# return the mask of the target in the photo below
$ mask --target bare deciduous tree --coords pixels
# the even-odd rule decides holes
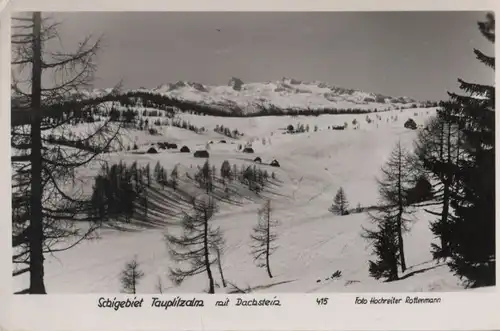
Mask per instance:
[[[398,261],[403,273],[406,271],[406,263],[404,251],[403,232],[408,231],[410,219],[406,216],[412,212],[409,208],[407,194],[411,185],[414,181],[411,163],[408,156],[408,152],[404,149],[400,142],[398,142],[391,153],[389,159],[382,168],[382,178],[378,180],[379,192],[381,200],[380,204],[377,209],[377,215],[370,215],[374,223],[378,224],[375,231],[365,229],[363,236],[373,244],[375,249],[374,254],[378,256],[379,260],[375,262],[370,261],[370,274],[377,279],[383,275],[392,280],[397,278],[397,264],[394,270],[394,261]],[[397,252],[393,249],[397,246]]]
[[[216,261],[216,257],[212,256],[223,243],[223,239],[222,234],[219,228],[213,229],[210,222],[217,211],[217,206],[214,198],[208,195],[204,195],[194,200],[192,214],[185,213],[181,223],[183,231],[182,235],[178,235],[167,233],[165,236],[170,255],[174,262],[183,264],[188,263],[187,267],[170,268],[170,276],[173,282],[177,285],[181,284],[186,278],[206,272],[209,283],[209,288],[208,293],[215,293],[214,279],[212,274],[211,265]]]
[[[89,197],[84,195],[79,188],[77,170],[98,159],[99,155],[108,150],[119,137],[120,125],[111,125],[108,121],[94,122],[92,113],[102,110],[106,101],[114,101],[115,93],[91,97],[81,93],[81,88],[89,86],[96,68],[94,59],[101,46],[100,39],[92,43],[90,36],[81,42],[75,52],[49,50],[46,45],[58,38],[57,28],[59,24],[41,16],[41,12],[34,12],[30,16],[14,17],[12,29],[12,77],[11,86],[12,108],[11,116],[12,176],[12,230],[14,275],[30,273],[30,287],[16,293],[45,294],[44,271],[44,254],[69,249],[85,239],[91,238],[102,221],[89,215]],[[77,134],[71,132],[71,125],[86,122],[88,130]],[[86,226],[79,226],[85,222]]]
[[[224,288],[226,287],[226,282],[224,276],[222,265],[222,259],[223,251],[223,247],[216,246],[215,249],[216,254],[217,258],[218,265],[219,271],[221,277],[221,281]],[[222,246],[221,244],[220,246]]]
[[[453,123],[450,114],[445,110],[441,110],[440,115],[431,119],[427,124],[425,130],[420,131],[415,142],[415,159],[416,169],[423,174],[430,176],[436,183],[434,186],[434,198],[441,207],[440,213],[429,209],[425,210],[431,214],[439,217],[431,225],[432,232],[440,238],[440,247],[433,243],[433,254],[436,259],[443,258],[449,256],[448,243],[449,239],[447,238],[450,218],[450,200],[456,179],[454,174],[457,167],[457,162],[460,158],[461,150],[460,146],[461,142],[460,131],[457,125]]]
[[[258,267],[265,267],[270,278],[273,277],[271,272],[270,263],[270,256],[274,253],[277,248],[274,244],[277,238],[277,236],[273,230],[278,224],[278,222],[271,219],[271,215],[272,211],[271,206],[271,201],[267,200],[263,207],[258,212],[258,224],[253,229],[251,236],[252,241],[251,252],[254,258],[257,263]]]

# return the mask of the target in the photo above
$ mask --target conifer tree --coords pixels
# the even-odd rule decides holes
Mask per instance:
[[[495,98],[495,86],[473,83],[459,79],[460,89],[464,91],[464,95],[449,93],[450,100],[441,104],[444,113],[449,113],[463,136],[463,152],[456,161],[457,166],[453,170],[456,182],[450,198],[450,205],[453,209],[453,215],[447,225],[448,241],[448,249],[450,253],[450,258],[448,264],[454,273],[464,279],[467,286],[475,287],[495,284],[495,269],[496,262],[495,249]],[[495,43],[495,19],[493,13],[488,13],[485,21],[478,23],[479,30],[488,41]],[[495,70],[495,58],[485,54],[477,49],[473,49],[478,60],[490,68]]]
[[[207,159],[202,168],[196,173],[195,178],[201,187],[205,189],[207,194],[211,192],[213,188],[212,173],[212,171],[209,163]]]
[[[330,208],[330,212],[340,215],[346,215],[348,212],[349,203],[348,203],[346,195],[342,187],[341,186],[338,190],[334,199],[334,202]]]
[[[450,210],[450,202],[452,191],[455,186],[456,177],[454,169],[457,167],[456,161],[460,156],[461,133],[457,126],[453,121],[449,111],[443,109],[438,111],[438,116],[428,121],[425,130],[420,131],[415,142],[415,169],[423,176],[429,176],[435,183],[432,187],[432,193],[435,203],[429,203],[426,205],[439,205],[439,211],[424,209],[430,214],[439,217],[431,222],[431,230],[435,236],[439,238],[440,244],[432,243],[432,249],[433,257],[438,260],[449,256],[448,243],[449,229],[448,225],[451,217]]]
[[[221,167],[220,172],[224,185],[226,180],[230,180],[232,176],[232,172],[230,164],[226,159],[222,164]]]
[[[175,165],[172,171],[170,176],[171,180],[171,184],[173,189],[176,190],[178,185],[178,174],[177,165]]]
[[[122,288],[123,292],[130,294],[136,294],[137,286],[140,280],[144,277],[144,273],[139,269],[139,264],[135,258],[133,260],[127,263],[124,269],[121,274],[120,281],[121,279]]]
[[[239,175],[238,173],[238,169],[236,165],[237,164],[233,164],[232,171],[232,177],[233,179],[237,179]]]
[[[163,188],[167,185],[168,181],[168,176],[167,172],[163,166],[160,166],[160,167],[157,178],[156,179],[159,184],[162,185],[162,189]]]
[[[377,226],[376,230],[370,230],[364,229],[363,237],[369,241],[373,246],[373,254],[377,257],[377,261],[369,261],[369,275],[377,280],[383,278],[387,281],[393,281],[398,279],[398,266],[400,257],[398,243],[396,223],[394,220],[392,215],[386,211],[381,217],[370,215]]]
[[[152,186],[151,185],[151,170],[150,165],[148,162],[144,169],[144,174],[146,178],[146,182],[148,187]]]
[[[217,180],[216,179],[216,168],[214,164],[211,169],[212,182],[213,181]]]
[[[158,160],[154,168],[153,173],[154,177],[157,182],[159,182],[161,169],[161,166],[159,161]]]

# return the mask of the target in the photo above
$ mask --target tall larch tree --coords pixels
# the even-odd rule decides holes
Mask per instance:
[[[374,254],[378,256],[379,262],[374,262],[370,261],[370,273],[373,277],[378,278],[385,274],[390,280],[397,279],[397,274],[394,274],[394,262],[397,257],[402,272],[405,272],[407,268],[404,248],[403,233],[409,230],[409,224],[411,220],[408,216],[412,212],[408,203],[408,193],[414,182],[413,174],[409,154],[399,141],[392,151],[388,161],[382,168],[382,178],[378,180],[380,199],[376,214],[370,215],[373,221],[377,226],[377,230],[364,229],[363,235],[368,241],[372,243],[375,249]],[[394,244],[397,249],[397,251],[394,250]]]
[[[211,224],[214,217],[217,211],[217,207],[215,199],[208,195],[203,195],[193,200],[193,209],[191,213],[186,213],[182,219],[181,226],[183,230],[183,234],[166,233],[165,239],[171,257],[174,262],[181,263],[186,263],[189,265],[170,269],[170,277],[175,285],[180,285],[186,278],[203,273],[207,273],[209,288],[208,292],[212,294],[215,293],[215,284],[211,265],[217,261],[217,252],[222,250],[224,243],[223,235],[219,228],[214,228]]]
[[[278,224],[278,221],[272,219],[272,214],[271,201],[267,200],[263,206],[258,210],[258,224],[253,229],[251,236],[252,243],[251,246],[251,253],[257,263],[257,267],[266,268],[269,278],[273,278],[270,265],[270,258],[277,248],[275,242],[277,239],[277,235],[275,229]]]
[[[108,150],[119,137],[120,125],[110,125],[109,121],[93,123],[92,114],[105,106],[105,102],[117,99],[115,93],[91,97],[81,93],[81,89],[90,86],[96,66],[94,60],[100,48],[100,39],[92,43],[90,36],[82,41],[74,52],[49,49],[47,45],[58,36],[58,24],[38,11],[27,15],[12,18],[12,24],[11,138],[12,156],[12,235],[14,276],[29,273],[29,287],[16,293],[46,294],[44,278],[44,255],[71,248],[83,240],[89,238],[100,225],[101,220],[90,215],[90,197],[79,193],[77,171],[98,158],[100,154]],[[76,134],[71,129],[72,124],[88,123],[88,131]],[[75,221],[89,223],[89,227],[78,226]]]
[[[450,113],[444,109],[440,109],[436,117],[431,118],[426,125],[425,130],[420,131],[415,142],[414,156],[415,168],[421,175],[427,176],[433,180],[434,184],[432,188],[433,201],[437,208],[425,208],[426,211],[437,218],[431,221],[431,230],[435,236],[439,239],[439,243],[432,243],[432,250],[433,256],[436,260],[440,260],[449,256],[448,242],[449,230],[448,224],[451,216],[450,211],[450,200],[452,192],[455,186],[455,177],[456,162],[460,157],[461,134]]]

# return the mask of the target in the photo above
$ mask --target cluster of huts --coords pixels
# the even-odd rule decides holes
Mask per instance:
[[[157,148],[155,148],[155,144],[151,144],[151,146],[147,151],[146,153],[150,154],[154,154],[158,153],[158,149],[164,149],[162,150],[171,149],[178,149],[177,144],[173,143],[163,142],[158,142],[157,144]]]
[[[158,149],[176,149],[178,148],[177,144],[169,143],[157,143],[157,149],[154,144],[148,149],[146,153],[149,154],[156,154],[158,153]],[[204,150],[198,150],[193,153],[194,157],[204,158],[208,158],[210,156],[209,155],[208,151]],[[180,148],[180,152],[183,153],[190,153],[191,151],[188,147],[184,145],[184,146]]]
[[[177,144],[173,143],[163,142],[158,142],[156,149],[155,144],[151,144],[151,146],[146,153],[151,154],[157,154],[159,148],[164,150],[169,149],[176,149],[178,148]],[[193,154],[194,157],[201,158],[209,158],[209,152],[206,150],[196,150]],[[189,153],[192,151],[185,145],[178,150],[182,153]],[[241,151],[244,153],[254,153],[254,149],[250,147],[246,147]],[[278,161],[274,159],[268,165],[275,167],[281,167]],[[256,157],[253,161],[256,163],[262,164],[262,160],[260,157]],[[225,141],[221,141],[221,143],[225,143]]]
[[[280,167],[280,166],[279,162],[275,159],[268,164],[271,166],[276,167]],[[256,157],[254,160],[255,163],[259,163],[260,165],[262,163],[262,159],[260,157]]]

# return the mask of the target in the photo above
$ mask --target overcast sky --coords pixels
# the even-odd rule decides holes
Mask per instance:
[[[58,13],[55,18],[62,20],[61,37],[64,48],[69,47],[89,33],[105,35],[105,45],[98,59],[96,88],[111,87],[123,79],[125,88],[152,87],[165,83],[187,80],[212,85],[226,84],[233,75],[247,82],[266,81],[289,77],[304,80],[319,80],[343,87],[352,88],[394,96],[407,96],[422,100],[427,99],[435,100],[445,98],[447,90],[456,90],[458,77],[471,81],[492,83],[494,76],[493,71],[485,67],[474,58],[473,47],[492,55],[495,47],[484,39],[477,28],[477,21],[485,18],[482,12],[378,12],[256,13],[178,13],[124,12],[120,13]]]

